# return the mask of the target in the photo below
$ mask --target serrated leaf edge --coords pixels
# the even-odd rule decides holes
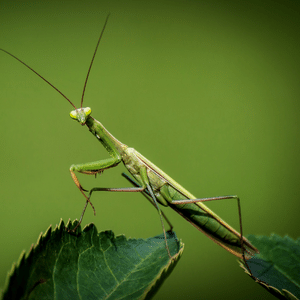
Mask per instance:
[[[275,287],[272,286],[265,282],[260,280],[251,274],[248,269],[245,265],[243,261],[239,260],[238,261],[238,262],[241,268],[244,269],[245,273],[253,279],[256,283],[260,284],[263,288],[267,289],[270,293],[280,299],[297,300],[299,300],[296,296],[287,290],[284,289],[280,290]]]

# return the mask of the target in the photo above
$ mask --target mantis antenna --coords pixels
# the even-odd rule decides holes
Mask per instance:
[[[76,109],[78,109],[76,107],[69,98],[62,93],[62,92],[46,79],[36,71],[28,65],[23,61],[14,55],[9,52],[5,50],[0,48],[0,50],[4,52],[14,58],[25,66],[33,72],[48,84],[59,93]],[[87,74],[84,85],[81,100],[81,106],[80,106],[82,109],[83,100],[87,83],[89,76],[94,60],[99,45],[109,18],[110,14],[108,14],[99,38],[97,44],[97,45],[92,58]]]

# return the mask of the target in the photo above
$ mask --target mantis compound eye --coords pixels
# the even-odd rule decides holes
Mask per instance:
[[[71,118],[76,120],[83,125],[84,125],[87,119],[87,118],[91,113],[91,108],[89,107],[85,107],[87,108],[81,108],[74,110],[70,112],[70,116]]]

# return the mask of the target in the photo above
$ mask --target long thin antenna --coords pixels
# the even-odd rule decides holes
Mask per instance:
[[[93,55],[89,68],[87,74],[83,89],[83,91],[81,99],[81,103],[80,107],[82,108],[83,101],[86,87],[89,76],[93,63],[96,53],[98,49],[99,44],[103,34],[108,21],[108,19],[110,15],[110,13],[109,13],[106,18],[106,20],[105,22],[99,38]]]
[[[71,105],[76,109],[75,105],[72,103],[70,99],[65,96],[62,92],[47,80],[37,72],[29,66],[24,62],[9,52],[5,50],[0,48],[0,50],[6,53],[20,62],[33,72],[37,75],[43,80],[47,83],[58,92],[67,100],[68,100]]]

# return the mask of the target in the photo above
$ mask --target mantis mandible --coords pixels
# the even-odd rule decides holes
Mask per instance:
[[[156,208],[159,214],[162,225],[166,243],[166,248],[170,257],[170,254],[166,237],[166,233],[163,222],[163,217],[170,224],[160,209],[158,203],[166,207],[170,207],[178,213],[189,222],[197,229],[202,232],[216,243],[231,253],[245,261],[259,251],[243,236],[241,216],[240,199],[235,195],[215,197],[198,199],[189,192],[154,164],[133,148],[129,147],[118,140],[98,121],[91,116],[91,108],[87,107],[82,107],[86,87],[92,65],[101,39],[107,23],[109,15],[108,15],[99,38],[91,61],[85,81],[82,95],[80,108],[77,109],[73,103],[58,89],[38,73],[17,57],[3,49],[0,50],[6,53],[20,62],[36,74],[53,88],[59,92],[74,108],[70,115],[72,119],[76,120],[83,126],[87,126],[89,130],[102,144],[109,153],[110,158],[88,163],[72,165],[70,169],[71,176],[76,185],[86,200],[85,206],[79,221],[78,226],[81,222],[88,203],[92,206],[95,215],[95,209],[90,199],[93,192],[98,191],[123,192],[141,192]],[[76,172],[91,175],[102,173],[109,168],[116,167],[121,161],[135,179],[123,174],[133,185],[133,187],[117,188],[108,188],[100,187],[94,188],[89,191],[85,190],[81,185],[75,173]],[[202,203],[204,202],[225,199],[233,199],[237,200],[239,213],[240,233],[235,230],[206,206]]]

